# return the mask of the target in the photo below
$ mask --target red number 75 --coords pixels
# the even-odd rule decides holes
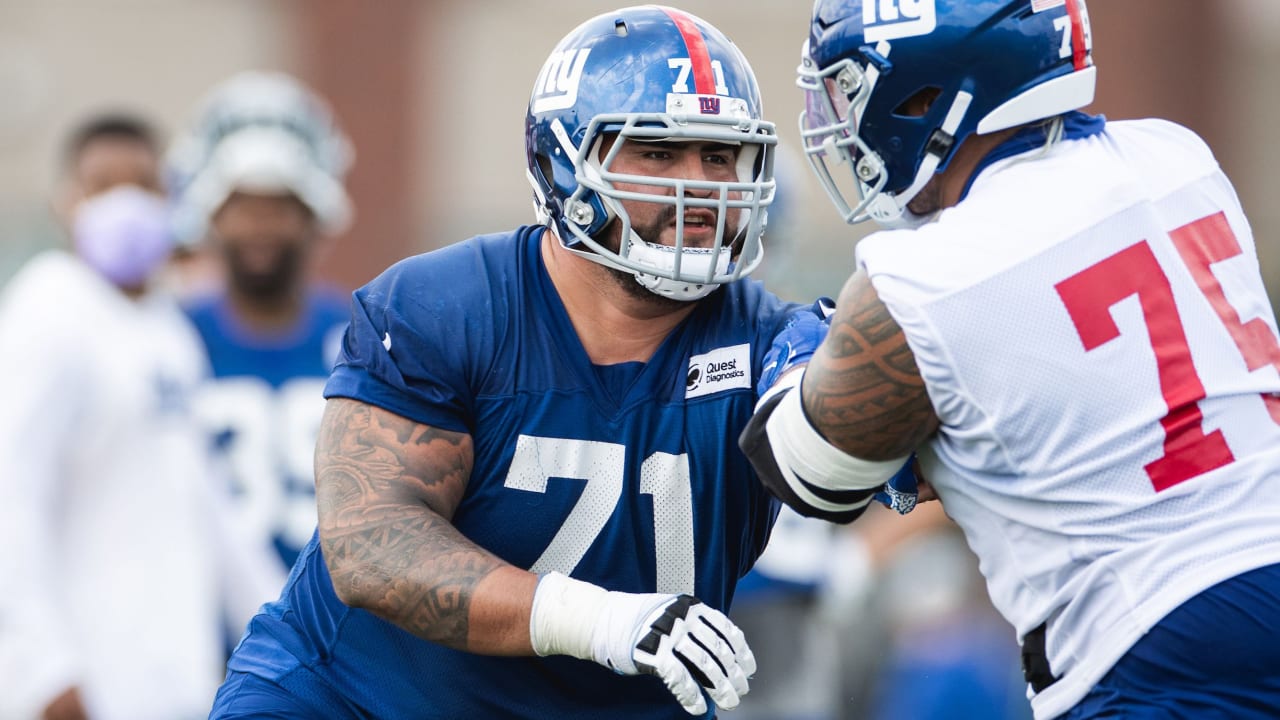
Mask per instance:
[[[1169,412],[1160,420],[1165,432],[1164,455],[1144,467],[1157,492],[1232,462],[1234,458],[1220,430],[1205,434],[1199,401],[1207,396],[1195,368],[1169,280],[1160,267],[1145,239],[1054,285],[1088,352],[1118,337],[1120,332],[1111,316],[1109,308],[1136,293],[1156,358],[1160,387]],[[1250,372],[1270,364],[1280,370],[1280,340],[1261,317],[1242,324],[1239,313],[1230,305],[1218,279],[1213,275],[1210,265],[1242,254],[1242,250],[1223,213],[1219,212],[1173,230],[1169,236],[1195,281],[1238,347]],[[1273,420],[1280,425],[1280,396],[1262,395]]]

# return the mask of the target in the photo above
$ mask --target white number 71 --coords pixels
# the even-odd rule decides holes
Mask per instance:
[[[626,449],[624,445],[604,442],[520,435],[504,486],[534,492],[546,493],[548,477],[584,480],[586,485],[579,499],[546,549],[529,569],[536,574],[554,571],[570,574],[593,543],[612,515],[622,494]],[[654,452],[641,465],[640,490],[653,498],[657,593],[694,593],[695,573],[691,483],[688,456]]]

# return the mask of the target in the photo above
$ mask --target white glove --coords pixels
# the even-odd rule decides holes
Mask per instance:
[[[594,661],[624,675],[651,674],[659,677],[689,714],[701,715],[708,711],[702,688],[722,710],[738,706],[741,696],[748,692],[748,677],[756,671],[756,662],[742,632],[720,612],[689,595],[621,593],[612,591],[553,572],[541,577],[535,593],[529,628],[534,651],[541,656],[561,654]]]

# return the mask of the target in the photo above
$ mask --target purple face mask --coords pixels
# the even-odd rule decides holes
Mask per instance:
[[[161,198],[137,186],[123,185],[85,200],[75,211],[73,234],[77,253],[90,265],[119,287],[140,287],[166,258],[172,247],[166,205]]]

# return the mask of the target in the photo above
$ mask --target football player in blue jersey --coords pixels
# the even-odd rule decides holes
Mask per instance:
[[[1037,719],[1216,717],[1274,719],[1280,706],[1280,466],[1280,334],[1259,268],[1254,237],[1235,191],[1206,143],[1189,129],[1161,119],[1111,121],[1079,111],[1093,100],[1096,76],[1086,0],[817,0],[798,74],[807,102],[801,126],[811,164],[846,221],[877,220],[884,228],[858,241],[856,268],[842,292],[827,336],[804,371],[789,374],[751,422],[742,439],[763,480],[802,513],[844,522],[854,519],[907,455],[917,451],[929,486],[976,553],[993,603],[1018,634],[1031,709]]]
[[[280,582],[316,528],[312,457],[324,404],[322,389],[333,364],[349,312],[348,294],[312,281],[313,266],[326,241],[347,227],[352,210],[342,183],[353,152],[324,101],[295,79],[282,73],[253,71],[234,75],[209,91],[191,128],[177,139],[168,156],[176,226],[181,237],[209,256],[223,280],[215,292],[196,294],[185,306],[208,351],[214,376],[197,398],[197,409],[232,480],[242,532],[280,555]]]
[[[606,13],[582,23],[556,46],[535,81],[526,119],[527,170],[540,223],[473,239],[399,262],[356,293],[340,360],[326,387],[328,404],[316,451],[319,533],[303,551],[280,600],[258,614],[232,657],[211,717],[363,718],[703,718],[738,704],[756,664],[745,639],[725,615],[736,585],[765,545],[777,508],[735,445],[756,401],[755,387],[773,339],[792,321],[816,310],[783,302],[744,276],[760,264],[766,210],[773,199],[774,126],[763,119],[756,79],[741,52],[717,28],[678,9],[644,5]]]

